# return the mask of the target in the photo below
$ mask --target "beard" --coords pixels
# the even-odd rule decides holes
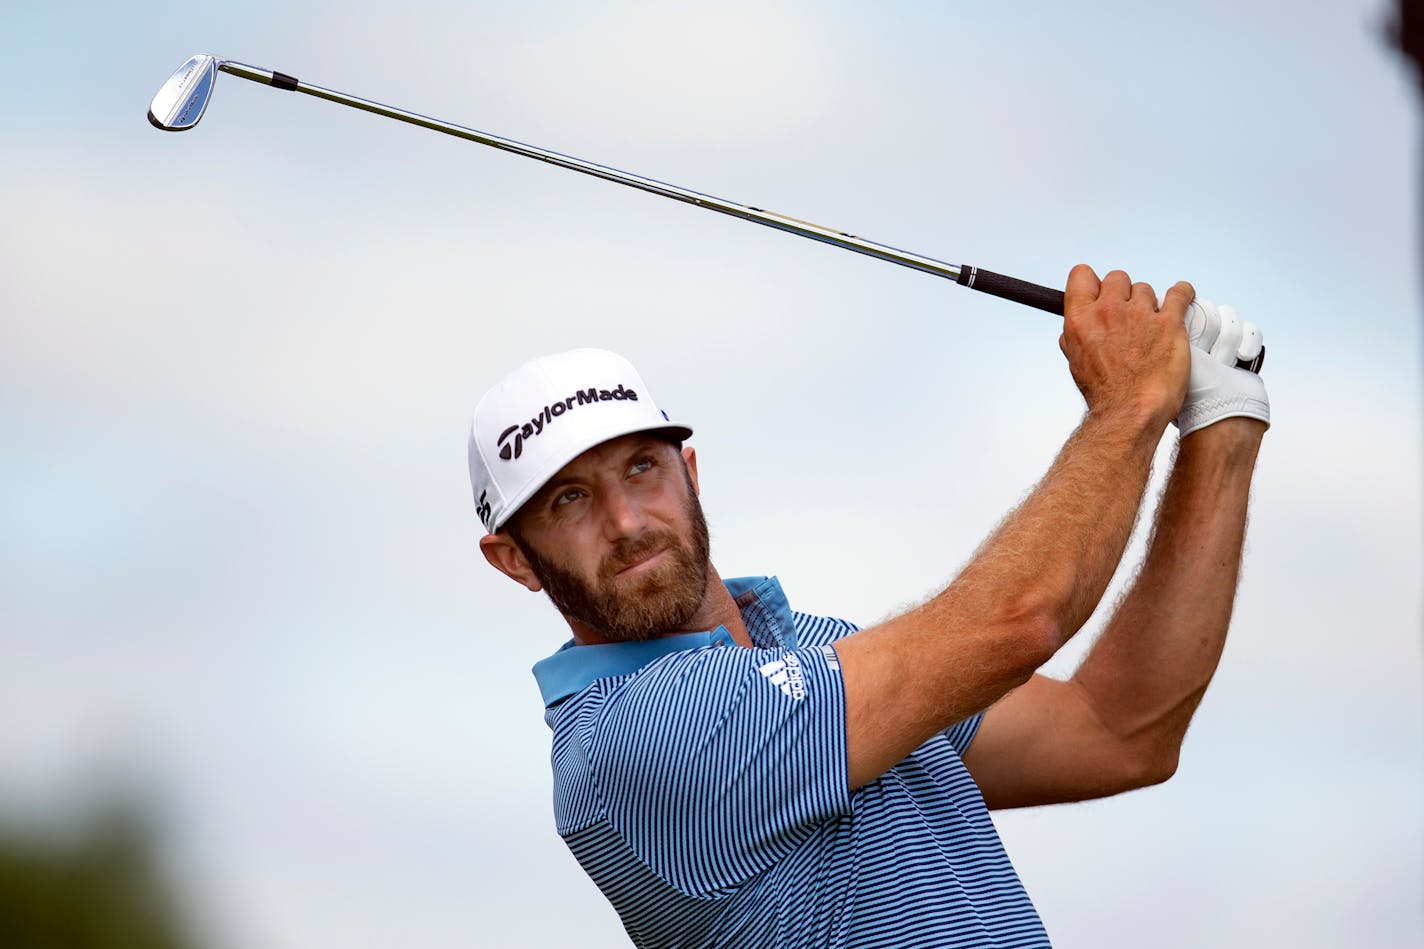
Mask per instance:
[[[710,544],[705,517],[689,476],[683,511],[688,527],[686,539],[671,529],[645,533],[634,541],[623,541],[600,565],[593,580],[538,553],[520,537],[514,537],[549,598],[565,617],[582,623],[609,642],[647,641],[680,629],[693,618],[705,598],[708,579]],[[661,550],[667,552],[663,562],[632,577],[620,578],[618,572]]]

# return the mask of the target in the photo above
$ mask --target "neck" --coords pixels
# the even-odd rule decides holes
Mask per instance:
[[[739,646],[748,647],[753,645],[740,613],[731,595],[727,590],[714,566],[709,562],[707,584],[701,605],[691,618],[680,627],[669,630],[658,637],[713,630],[719,627],[725,627]],[[576,645],[598,645],[613,642],[581,622],[565,617],[573,633]]]

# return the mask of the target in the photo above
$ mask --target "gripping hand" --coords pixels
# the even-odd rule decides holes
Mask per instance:
[[[1252,323],[1241,320],[1232,306],[1218,305],[1198,297],[1188,308],[1185,320],[1190,345],[1191,365],[1186,396],[1176,421],[1182,437],[1226,418],[1247,417],[1270,423],[1269,402],[1262,379],[1257,373],[1237,366],[1239,361],[1250,365],[1262,353],[1261,331]]]

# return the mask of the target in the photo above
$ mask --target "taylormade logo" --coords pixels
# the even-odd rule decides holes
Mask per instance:
[[[537,437],[557,418],[579,406],[605,401],[637,401],[637,392],[620,384],[612,390],[593,387],[578,391],[562,400],[543,407],[541,411],[526,423],[511,425],[501,433],[497,440],[500,459],[507,461],[520,458],[525,440]]]
[[[803,700],[806,695],[804,676],[800,663],[795,655],[789,654],[781,660],[774,660],[759,667],[760,673],[773,685],[779,687],[782,693],[797,701]]]

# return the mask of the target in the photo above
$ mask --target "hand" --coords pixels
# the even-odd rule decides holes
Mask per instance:
[[[1088,405],[1090,415],[1126,411],[1140,419],[1164,426],[1180,409],[1186,391],[1190,357],[1184,325],[1187,308],[1196,293],[1190,284],[1180,281],[1169,290],[1159,310],[1156,294],[1147,283],[1131,283],[1127,273],[1112,270],[1101,282],[1090,266],[1080,264],[1071,272],[1065,292],[1065,320],[1060,346],[1068,360],[1073,377]]]
[[[1205,299],[1195,299],[1186,313],[1187,335],[1191,345],[1191,365],[1186,396],[1175,421],[1183,437],[1227,418],[1244,417],[1270,423],[1269,402],[1262,379],[1256,372],[1235,368],[1238,360],[1251,361],[1262,351],[1262,334],[1254,324],[1241,320],[1232,306],[1218,306]]]

